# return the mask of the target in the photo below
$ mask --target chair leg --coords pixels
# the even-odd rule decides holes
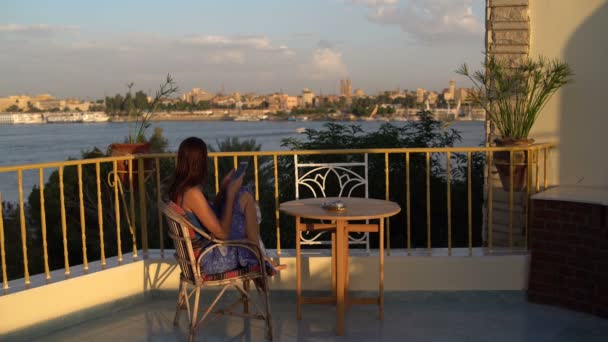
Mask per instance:
[[[198,285],[195,289],[194,302],[193,309],[191,313],[190,322],[189,340],[191,341],[194,339],[194,335],[196,330],[197,323],[198,309],[200,297],[200,289],[201,289]]]
[[[179,316],[181,309],[184,304],[185,296],[186,298],[185,293],[187,286],[183,281],[180,281],[179,289],[178,294],[178,301],[176,311],[174,318],[174,323],[173,321],[174,326],[178,326],[179,324]]]
[[[267,276],[263,276],[265,286],[264,287],[264,295],[265,307],[266,329],[267,329],[266,333],[266,337],[269,341],[273,341],[273,337],[272,320],[270,307],[269,292],[268,280]]]
[[[245,313],[249,313],[249,297],[246,295],[242,295],[243,307],[243,312]],[[248,279],[247,280],[243,280],[243,287],[244,291],[248,294],[249,293],[250,283]]]
[[[296,217],[296,283],[297,305],[297,320],[302,320],[302,290],[301,286],[302,278],[301,271],[302,266],[301,259],[301,246],[299,224],[300,226],[300,217]]]

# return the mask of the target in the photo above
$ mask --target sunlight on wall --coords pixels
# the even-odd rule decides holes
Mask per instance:
[[[603,138],[608,134],[608,105],[605,86],[608,79],[608,70],[606,64],[608,60],[608,46],[605,42],[605,34],[608,30],[608,0],[563,1],[547,0],[530,0],[531,28],[531,56],[542,55],[553,58],[557,57],[570,64],[576,74],[573,83],[566,86],[556,94],[541,113],[531,133],[531,137],[538,142],[554,141],[559,144],[558,153],[553,153],[550,167],[551,183],[565,185],[608,186],[608,154],[605,150],[606,142]]]

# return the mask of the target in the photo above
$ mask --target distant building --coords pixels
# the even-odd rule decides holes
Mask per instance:
[[[430,104],[435,104],[437,101],[438,97],[438,93],[432,91],[428,93],[427,98]]]
[[[14,105],[18,107],[19,109],[23,110],[27,110],[28,106],[27,105],[31,100],[30,96],[24,95],[17,95],[15,96],[9,96],[4,98],[0,98],[0,111],[5,111],[10,107]]]
[[[299,97],[297,96],[287,96],[286,105],[284,109],[289,110],[290,110],[293,108],[298,107],[299,102]]]
[[[310,107],[314,106],[314,104],[315,94],[310,90],[306,88],[305,88],[302,93],[302,97],[301,95],[302,101],[302,106],[305,107]]]
[[[450,80],[449,84],[449,88],[447,89],[443,92],[443,96],[446,101],[453,100],[455,99],[456,88],[455,87],[455,82],[454,80]]]
[[[49,94],[42,94],[36,96],[29,101],[32,107],[42,111],[57,109],[64,109],[66,106],[66,101],[58,99],[54,97]]]
[[[224,107],[233,105],[237,102],[233,97],[229,96],[219,96],[219,95],[211,98],[211,103],[218,106],[224,106]]]
[[[346,97],[350,97],[352,93],[352,87],[350,78],[345,80],[341,80],[340,82],[341,82],[340,96]]]
[[[423,88],[417,88],[416,93],[416,101],[417,103],[421,103],[424,102],[425,98],[425,96],[426,90]]]
[[[357,97],[365,97],[366,95],[364,91],[362,89],[358,88],[357,88],[354,93],[354,96]]]
[[[182,100],[186,102],[195,103],[197,103],[201,101],[209,101],[215,96],[199,88],[193,88],[190,92],[183,95],[182,96]]]
[[[316,98],[316,102],[318,106],[328,106],[334,104],[339,103],[340,99],[340,97],[335,95],[328,95],[326,96],[319,96]]]
[[[91,103],[89,102],[83,102],[76,99],[70,98],[65,101],[65,107],[63,108],[67,108],[72,111],[81,111],[85,112],[89,110]]]
[[[268,110],[273,111],[287,111],[297,106],[298,104],[298,96],[290,96],[284,93],[277,93],[270,95],[267,99],[269,106]]]

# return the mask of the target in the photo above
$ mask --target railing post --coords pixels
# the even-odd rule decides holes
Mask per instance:
[[[144,259],[148,257],[148,242],[146,208],[146,199],[144,165],[144,158],[140,156],[137,157],[138,163],[138,182],[139,198],[140,220],[143,255]]]
[[[488,212],[488,244],[489,252],[492,253],[493,251],[493,183],[492,185],[493,179],[492,173],[493,155],[493,151],[489,151],[488,158],[488,178],[487,176],[488,184],[488,206],[487,204]]]
[[[123,258],[122,254],[121,235],[121,223],[120,208],[119,204],[120,200],[119,195],[119,191],[120,181],[117,168],[117,162],[115,159],[113,162],[113,169],[114,181],[113,185],[114,191],[114,204],[115,208],[114,208],[116,224],[117,248],[117,253],[118,263],[122,265]],[[127,211],[125,209],[125,215],[129,215]],[[124,195],[122,198],[124,199]],[[124,200],[123,203],[124,206]]]
[[[513,242],[514,208],[514,189],[513,191],[514,185],[514,152],[511,148],[509,151],[510,156],[509,165],[509,195],[508,193],[509,201],[509,233],[508,242],[509,248],[513,248]]]
[[[66,214],[65,207],[64,184],[64,165],[59,166],[60,199],[61,221],[62,232],[64,253],[64,259],[65,275],[67,279],[70,274],[70,270],[68,250],[67,229]]]
[[[133,183],[134,182],[133,177],[133,158],[129,158],[128,161],[129,188],[129,209],[130,213],[128,214],[130,218],[129,222],[131,235],[132,235],[133,253],[133,259],[138,259],[137,240],[137,234],[135,222],[135,203]]]
[[[96,177],[97,194],[98,214],[99,235],[100,243],[100,251],[101,265],[104,269],[106,265],[105,248],[104,238],[103,223],[103,204],[102,200],[101,189],[100,162],[95,163]]]
[[[4,230],[3,214],[2,201],[2,196],[0,192],[0,254],[2,270],[3,292],[6,294],[8,291],[8,284],[6,266],[6,255],[5,251]]]
[[[44,169],[40,167],[39,172],[39,182],[40,186],[39,188],[40,208],[40,212],[42,237],[43,253],[44,261],[45,275],[47,283],[51,280],[48,258],[47,230],[46,223],[46,212],[45,208],[44,187]],[[2,202],[0,198],[0,206]]]
[[[428,255],[431,255],[431,200],[430,195],[431,197],[430,188],[430,154],[428,151],[425,153],[426,159],[426,195],[427,229],[427,251]]]
[[[220,189],[218,188],[220,187],[219,182],[219,176],[218,157],[216,156],[213,157],[214,165],[214,172],[215,184],[215,188],[216,194],[219,193]]]
[[[448,255],[451,256],[452,252],[452,222],[451,213],[452,209],[451,204],[451,153],[448,151],[446,154],[446,178],[447,190],[446,188],[447,196],[447,216],[448,238]]]
[[[406,210],[407,232],[407,250],[408,256],[411,255],[411,208],[410,201],[411,195],[410,172],[410,153],[406,151]]]
[[[82,164],[78,164],[77,168],[78,178],[79,202],[80,219],[81,227],[82,252],[83,254],[83,267],[85,272],[88,272],[88,262],[86,242],[86,222],[85,217],[83,189],[82,168]],[[40,183],[42,187],[42,179]]]
[[[526,193],[525,206],[524,229],[524,247],[527,251],[528,248],[529,228],[531,211],[530,210],[531,199],[532,175],[533,170],[532,165],[532,151],[530,147],[526,152],[527,167],[526,168]]]
[[[21,236],[23,257],[24,274],[25,285],[29,287],[30,282],[28,261],[27,244],[27,237],[25,219],[25,212],[23,194],[23,172],[21,168],[18,171],[19,211],[20,219]],[[62,204],[63,202],[63,187],[62,190]],[[62,211],[62,219],[64,216],[64,211]],[[67,251],[67,244],[66,249]]]
[[[280,234],[279,215],[279,201],[278,178],[278,159],[277,154],[273,154],[274,167],[275,189],[275,213],[276,225],[276,229],[277,247],[276,245],[277,254],[280,258],[281,252]]]
[[[468,201],[467,205],[468,211],[468,252],[470,257],[472,254],[472,169],[472,153],[470,150],[467,154],[467,191],[468,195],[467,199]]]
[[[162,213],[160,209],[162,201],[161,191],[160,168],[160,163],[159,158],[155,158],[156,176],[157,198],[157,213],[159,229],[159,242],[160,252],[161,258],[164,258],[164,231]]]
[[[389,160],[389,154],[385,152],[385,187],[386,191],[385,196],[387,201],[391,200],[390,199],[389,192],[389,175],[390,171]],[[387,251],[387,255],[390,256],[390,250],[391,252],[390,243],[390,218],[386,217],[388,218],[383,219],[386,220],[386,230],[387,228],[386,234],[387,244],[386,242]]]

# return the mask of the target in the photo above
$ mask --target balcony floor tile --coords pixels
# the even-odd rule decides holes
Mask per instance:
[[[385,321],[377,321],[377,306],[353,306],[347,315],[346,337],[334,336],[335,322],[335,311],[332,306],[308,305],[303,306],[303,320],[299,322],[295,319],[295,294],[291,292],[273,292],[271,296],[275,341],[467,341],[471,342],[482,341],[608,341],[608,321],[594,316],[554,307],[527,303],[521,292],[403,292],[386,294]],[[173,328],[172,321],[176,302],[173,293],[150,296],[144,301],[118,312],[108,313],[104,316],[67,328],[52,332],[42,337],[38,341],[187,341],[186,319],[183,317],[179,328]],[[207,323],[199,330],[196,341],[264,341],[263,322],[255,320],[250,321],[235,317],[220,317]]]

